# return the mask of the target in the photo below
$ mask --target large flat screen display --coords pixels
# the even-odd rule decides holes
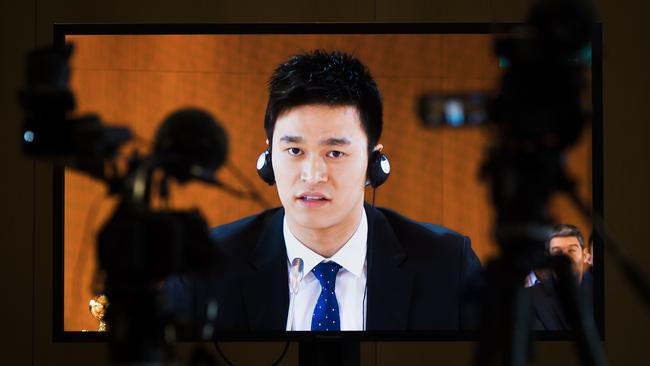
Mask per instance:
[[[421,249],[420,237],[407,231],[416,227],[438,237],[453,236],[455,245],[470,245],[481,265],[500,254],[492,232],[494,216],[486,183],[478,178],[490,137],[488,128],[468,122],[470,96],[494,96],[508,63],[494,54],[494,39],[509,25],[465,24],[343,24],[83,25],[65,24],[55,26],[55,43],[74,42],[70,85],[76,96],[78,113],[94,112],[109,124],[128,126],[137,138],[120,152],[126,157],[136,149],[149,154],[157,128],[170,113],[185,107],[199,108],[212,114],[229,134],[228,159],[216,176],[228,185],[256,190],[266,204],[240,198],[204,183],[171,184],[167,201],[154,200],[154,206],[179,209],[198,208],[210,227],[217,227],[283,205],[281,190],[286,180],[272,186],[260,179],[255,165],[268,145],[264,124],[272,72],[296,55],[339,52],[351,55],[367,67],[380,93],[383,104],[383,129],[379,142],[390,161],[390,177],[378,189],[366,188],[363,233],[361,257],[370,252],[373,240],[392,240],[405,246],[395,252],[376,250],[375,255],[391,255],[401,269],[380,285],[371,266],[379,266],[384,260],[361,259],[357,274],[351,263],[336,276],[352,275],[348,281],[337,285],[336,319],[342,324],[336,330],[364,337],[409,338],[436,340],[463,339],[470,337],[456,321],[416,318],[427,309],[446,309],[450,296],[457,296],[447,272],[429,277],[417,265],[431,263],[419,256],[461,254],[444,262],[467,266],[467,249],[438,252]],[[76,171],[69,169],[55,171],[55,292],[55,333],[64,337],[98,329],[98,321],[88,310],[88,304],[100,285],[96,254],[96,234],[114,211],[118,199],[109,195],[106,185]],[[240,293],[241,314],[225,303],[219,310],[246,319],[215,335],[223,339],[290,338],[309,329],[309,317],[326,319],[322,313],[310,309],[326,303],[325,289],[312,278],[313,299],[295,300],[293,332],[286,332],[289,296],[286,292],[292,258],[286,256],[293,221],[282,218],[289,209],[268,214],[272,233],[252,225],[248,230],[284,238],[287,247],[276,249],[286,257],[285,277],[279,276],[278,290],[266,304],[250,304],[248,295]],[[600,209],[602,205],[600,93],[600,54],[596,43],[588,51],[584,97],[592,122],[568,153],[566,163],[583,199]],[[558,223],[573,224],[584,236],[582,272],[592,281],[597,324],[602,325],[602,252],[588,243],[592,227],[567,200],[560,196],[551,198],[550,207]],[[312,138],[310,130],[303,136],[291,136],[289,114],[284,110],[284,143],[301,144],[285,148],[294,160],[302,153],[307,161],[316,142],[296,140]],[[337,139],[323,157],[317,155],[298,179],[309,180],[318,169],[327,169],[330,176],[337,172],[325,159],[339,158],[337,151],[350,147]],[[448,120],[441,128],[422,120],[420,100],[423,95],[440,95],[438,109]],[[302,205],[330,204],[341,198],[335,197],[301,197]],[[338,182],[323,191],[334,196],[347,182]],[[270,322],[259,320],[270,309],[279,309]],[[319,276],[312,263],[302,279]],[[450,288],[452,293],[424,293],[430,288]],[[382,302],[398,306],[393,312],[382,308]],[[461,317],[458,310],[438,317]],[[302,244],[300,235],[291,235],[296,245]],[[377,222],[390,228],[378,233]],[[275,170],[279,180],[288,172]]]

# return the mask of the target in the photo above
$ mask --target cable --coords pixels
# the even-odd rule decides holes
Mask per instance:
[[[215,348],[220,356],[228,366],[235,366],[234,363],[233,363],[228,359],[219,346],[219,343],[216,341],[214,342]]]
[[[603,240],[604,247],[622,270],[627,280],[637,292],[644,302],[646,306],[650,306],[650,282],[641,271],[629,258],[624,252],[621,246],[614,239],[610,233],[605,227],[603,218],[596,212],[591,210],[589,206],[583,202],[574,189],[570,188],[567,193],[574,204],[586,219],[590,219],[594,226],[594,230]]]
[[[377,188],[373,188],[372,202],[372,206],[374,209],[375,205],[376,189]]]
[[[365,331],[366,329],[366,306],[367,288],[368,290],[367,281],[367,275],[366,278],[366,282],[364,288],[364,294],[362,302],[362,330]],[[366,267],[366,271],[367,273],[367,269]]]
[[[285,345],[282,352],[278,358],[272,365],[273,366],[277,366],[284,358],[285,357],[289,347],[290,343],[289,341],[286,341]]]
[[[281,353],[277,359],[272,364],[272,366],[277,366],[283,360],[287,353],[290,343],[290,341],[286,341],[285,345]],[[233,362],[229,360],[219,346],[218,342],[216,341],[215,340],[214,344],[217,351],[220,356],[225,362],[228,366],[235,366]]]
[[[248,189],[248,193],[250,197],[255,201],[262,206],[263,209],[268,209],[273,206],[265,200],[260,194],[253,183],[235,166],[230,164],[226,164],[225,168],[230,171],[237,180]]]

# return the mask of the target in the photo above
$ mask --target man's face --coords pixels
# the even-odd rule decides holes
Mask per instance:
[[[568,237],[556,237],[552,239],[549,244],[549,251],[551,255],[566,255],[572,260],[573,264],[574,272],[577,276],[578,282],[581,282],[584,269],[585,269],[585,264],[587,260],[585,250],[582,249],[576,236],[570,236]]]
[[[363,129],[357,108],[353,106],[332,106],[316,104],[295,107],[286,111],[278,117],[274,129],[272,145],[272,162],[279,196],[287,216],[291,223],[307,229],[325,229],[358,220],[361,213],[368,160],[367,145],[367,137]]]

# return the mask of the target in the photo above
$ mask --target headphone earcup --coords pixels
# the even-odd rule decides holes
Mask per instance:
[[[270,185],[275,185],[275,178],[273,169],[272,164],[271,153],[270,149],[266,149],[265,151],[261,153],[257,160],[256,166],[258,174],[262,179],[265,182]]]
[[[383,184],[389,177],[391,168],[390,163],[387,156],[379,151],[373,151],[371,155],[369,160],[368,173],[368,184],[374,188],[376,188]]]

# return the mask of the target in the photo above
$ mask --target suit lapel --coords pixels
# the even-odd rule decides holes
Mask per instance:
[[[367,300],[367,330],[406,330],[409,325],[409,314],[413,281],[413,274],[403,265],[406,258],[404,251],[385,216],[379,211],[365,204],[368,221],[368,274],[367,285],[368,289]]]
[[[249,259],[253,269],[252,275],[245,279],[242,287],[244,302],[250,328],[256,330],[284,330],[286,325],[289,297],[287,273],[287,256],[283,233],[283,224],[284,210],[280,209],[268,219],[265,224],[257,244]]]

